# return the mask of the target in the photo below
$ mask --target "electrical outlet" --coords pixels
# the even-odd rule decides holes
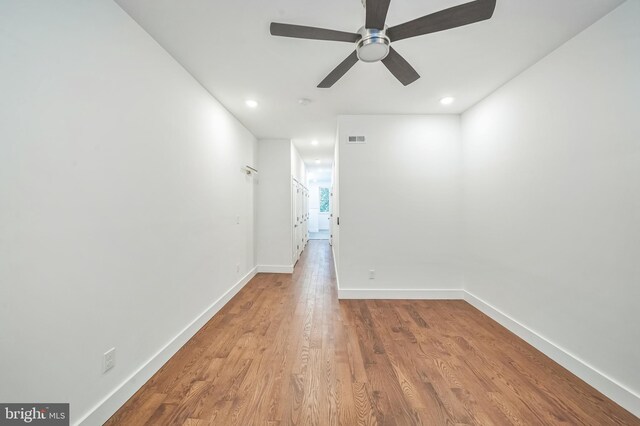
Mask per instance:
[[[239,273],[240,271],[240,264],[237,264],[236,267],[236,272]]]
[[[369,270],[369,279],[375,279],[375,270],[371,269],[373,270]]]
[[[236,224],[240,224],[240,216],[238,216],[240,215],[236,216]]]
[[[112,348],[103,354],[103,373],[105,373],[115,367],[115,354],[116,348]]]

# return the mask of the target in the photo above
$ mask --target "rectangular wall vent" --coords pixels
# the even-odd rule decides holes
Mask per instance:
[[[349,136],[348,139],[348,143],[353,144],[362,144],[366,143],[366,139],[365,136]]]

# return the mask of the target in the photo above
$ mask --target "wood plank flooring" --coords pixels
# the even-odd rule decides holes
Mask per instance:
[[[338,301],[330,249],[327,241],[311,241],[292,276],[283,274],[259,274],[210,321],[105,424],[112,425],[178,425],[192,426],[215,425],[269,425],[553,425],[557,424],[602,425],[640,425],[640,420],[629,413],[464,301]]]

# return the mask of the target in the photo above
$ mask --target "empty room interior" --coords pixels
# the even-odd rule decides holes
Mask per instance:
[[[0,425],[243,425],[640,425],[640,0],[90,0],[0,0]]]

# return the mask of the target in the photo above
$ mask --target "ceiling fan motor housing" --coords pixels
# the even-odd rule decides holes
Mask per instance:
[[[381,61],[400,83],[406,86],[421,78],[417,72],[395,49],[391,48],[390,43],[405,39],[459,27],[490,19],[493,15],[497,0],[474,0],[432,13],[389,28],[385,24],[388,10],[392,0],[361,0],[365,9],[365,25],[356,33],[306,26],[271,22],[270,33],[276,36],[355,43],[355,50],[327,75],[317,88],[330,88],[353,67],[358,61],[369,62]]]
[[[356,44],[357,55],[359,60],[370,63],[379,61],[385,58],[389,54],[390,39],[386,35],[386,26],[384,30],[374,29],[362,28],[358,31],[361,36],[361,38]]]

